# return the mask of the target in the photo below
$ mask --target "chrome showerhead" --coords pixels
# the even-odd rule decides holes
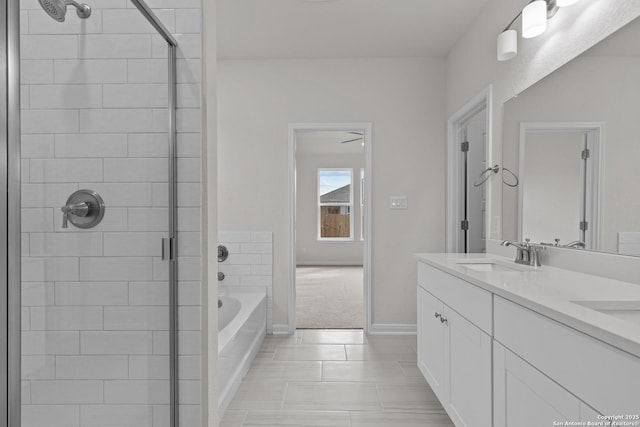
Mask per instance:
[[[85,19],[91,15],[91,8],[85,4],[79,4],[73,0],[38,0],[43,9],[54,19],[60,22],[64,22],[67,8],[68,5],[74,6],[77,10],[77,14],[80,18]]]

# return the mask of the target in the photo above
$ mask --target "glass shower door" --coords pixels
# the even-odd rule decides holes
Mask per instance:
[[[169,83],[169,51],[166,41],[130,1],[96,2],[89,17],[81,20],[70,5],[65,22],[56,22],[35,2],[21,2],[21,237],[22,241],[21,318],[22,427],[171,426],[173,397],[171,345],[172,299],[170,295],[170,221],[172,216],[171,123],[173,119]],[[100,200],[105,203],[101,214]]]

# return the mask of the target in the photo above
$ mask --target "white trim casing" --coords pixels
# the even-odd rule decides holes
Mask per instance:
[[[365,206],[365,235],[363,260],[364,290],[364,332],[368,334],[371,327],[371,262],[372,240],[372,207],[370,202],[372,198],[372,124],[365,122],[355,122],[351,123],[289,123],[288,128],[288,172],[289,234],[288,238],[289,246],[288,260],[289,266],[288,295],[288,313],[287,334],[294,334],[296,322],[295,313],[296,291],[295,287],[296,277],[296,167],[296,153],[295,132],[300,131],[363,131],[365,162],[365,201],[370,201]],[[273,325],[274,335],[281,334],[281,325]]]
[[[587,209],[592,226],[587,231],[587,244],[591,250],[598,251],[601,239],[602,225],[602,178],[601,174],[604,154],[603,146],[605,135],[605,122],[521,122],[519,136],[518,169],[519,181],[517,223],[517,241],[523,241],[523,201],[524,189],[526,184],[524,156],[525,152],[525,140],[527,132],[559,132],[566,131],[587,133],[589,144],[592,148],[592,169],[587,171],[587,185],[592,191],[587,196]]]
[[[476,114],[484,109],[486,113],[485,123],[486,131],[486,150],[485,157],[486,165],[492,166],[493,114],[492,85],[489,85],[465,104],[461,109],[450,117],[447,122],[447,202],[446,225],[446,252],[460,252],[461,231],[459,225],[463,207],[464,196],[461,191],[461,172],[463,166],[460,157],[460,149],[458,141],[458,131],[463,124]],[[487,235],[487,239],[491,237],[491,228],[492,212],[491,207],[493,178],[486,181],[486,209],[485,228]]]

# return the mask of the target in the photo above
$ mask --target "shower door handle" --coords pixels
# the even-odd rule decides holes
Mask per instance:
[[[175,260],[175,238],[162,238],[162,261],[170,261]]]

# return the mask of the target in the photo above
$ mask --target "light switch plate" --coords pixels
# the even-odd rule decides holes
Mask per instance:
[[[393,209],[407,209],[408,207],[407,196],[391,196],[390,201],[390,208]]]

